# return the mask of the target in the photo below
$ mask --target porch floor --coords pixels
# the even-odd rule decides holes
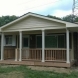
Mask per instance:
[[[4,64],[15,65],[23,65],[36,66],[49,66],[52,67],[50,66],[57,67],[71,67],[73,64],[73,62],[69,64],[68,64],[64,62],[47,62],[35,61],[16,61],[12,59],[10,59],[6,60],[0,61],[0,64]]]

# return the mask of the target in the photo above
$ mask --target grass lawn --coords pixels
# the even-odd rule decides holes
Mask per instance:
[[[4,65],[6,66],[0,66],[0,78],[78,78],[78,72],[76,71],[74,72],[73,70],[72,72],[67,74],[68,73],[58,73],[51,71],[46,71],[32,70],[33,69],[26,67],[28,66],[14,66],[16,67],[12,66],[14,67],[8,66]]]

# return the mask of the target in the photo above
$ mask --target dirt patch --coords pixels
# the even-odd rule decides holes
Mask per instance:
[[[0,73],[0,78],[24,78],[23,75],[23,73],[18,72],[14,71],[16,72],[12,72],[5,74],[7,73],[1,74]]]
[[[52,71],[60,73],[71,73],[73,71],[70,69],[62,68],[50,67],[44,67],[32,66],[28,66],[28,68],[32,68],[30,69],[35,70],[43,71],[41,70],[46,71]]]
[[[0,65],[0,67],[4,68],[11,67],[17,67],[21,65]]]

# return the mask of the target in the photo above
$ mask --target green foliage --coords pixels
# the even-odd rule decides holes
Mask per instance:
[[[55,19],[62,20],[61,18],[54,16],[48,15],[48,17]]]
[[[74,22],[72,20],[74,16],[70,15],[68,15],[64,17],[61,19],[64,21],[70,22]]]
[[[2,26],[18,18],[19,17],[12,15],[14,16],[4,16],[0,17],[0,26]]]
[[[62,18],[63,21],[72,22],[77,22],[78,20],[78,16],[72,15],[68,15]]]
[[[62,18],[54,16],[48,15],[48,17],[55,19],[56,19],[69,22],[78,22],[78,16],[73,15],[69,14],[71,15],[68,15]],[[73,18],[74,18],[74,19],[73,20]]]
[[[13,71],[23,73],[23,78],[78,78],[78,72],[77,71],[75,72],[71,72],[70,74],[64,73],[58,73],[51,71],[45,71],[31,70],[32,69],[25,67],[27,66],[20,66],[16,67],[0,67],[0,75],[3,74],[7,73],[5,74],[9,75],[10,72],[15,72]]]

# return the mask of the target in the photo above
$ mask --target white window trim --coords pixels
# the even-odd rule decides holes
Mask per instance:
[[[8,38],[8,37],[12,39],[12,36],[9,36],[7,35],[5,36],[5,46],[12,46],[12,42],[11,42],[11,44],[8,43],[8,44],[6,44],[6,38]],[[12,40],[11,41],[12,41]]]

